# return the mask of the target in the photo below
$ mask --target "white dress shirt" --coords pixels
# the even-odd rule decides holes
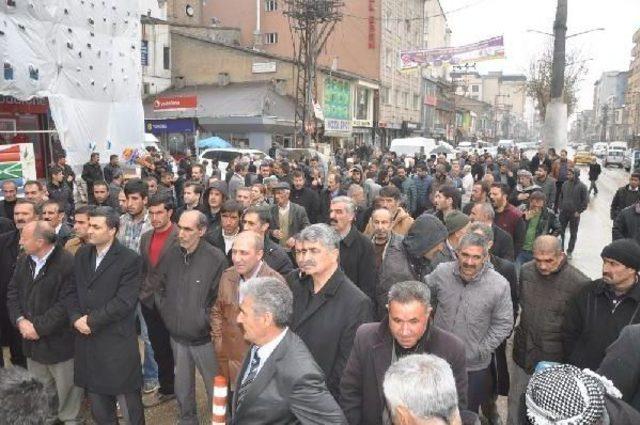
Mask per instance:
[[[258,368],[257,367],[256,377],[272,353],[273,353],[285,336],[288,330],[287,326],[278,336],[271,341],[258,348],[257,351],[260,361]],[[243,377],[243,381],[245,380],[250,368],[248,367]],[[254,351],[252,351],[250,360],[252,360]]]
[[[34,280],[46,263],[47,260],[55,248],[55,246],[52,246],[50,250],[41,258],[39,258],[35,255],[30,256],[33,261],[34,261],[35,265],[33,276]]]

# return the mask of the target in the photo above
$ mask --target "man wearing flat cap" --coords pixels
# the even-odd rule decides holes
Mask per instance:
[[[640,270],[640,245],[633,239],[621,239],[613,242],[605,247],[601,254],[603,261],[603,271],[602,278],[592,282],[569,301],[564,317],[563,330],[564,352],[566,362],[581,368],[597,369],[604,357],[606,348],[617,339],[622,329],[628,325],[640,323],[640,286],[638,282],[638,270]]]
[[[309,225],[310,223],[306,210],[301,206],[290,201],[290,185],[286,182],[278,182],[272,188],[274,195],[275,203],[272,207],[271,215],[274,221],[272,234],[279,242],[279,244],[287,250],[291,250],[294,245],[293,236]]]

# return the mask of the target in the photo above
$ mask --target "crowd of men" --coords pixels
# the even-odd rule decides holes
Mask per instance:
[[[564,152],[541,149],[529,160],[522,152],[466,153],[416,158],[338,153],[328,169],[314,157],[295,162],[280,157],[257,164],[240,156],[225,170],[187,158],[180,162],[177,177],[162,160],[145,167],[140,178],[125,175],[114,155],[103,168],[96,152],[77,177],[61,155],[51,168],[48,182],[26,181],[21,199],[15,181],[2,182],[4,200],[0,202],[0,335],[14,367],[0,372],[0,422],[30,409],[49,423],[82,424],[83,400],[87,400],[95,424],[117,424],[119,415],[131,425],[145,424],[144,410],[175,399],[178,425],[199,424],[195,371],[201,376],[210,413],[216,375],[228,381],[228,423],[237,424],[283,423],[373,425],[402,424],[478,424],[481,417],[489,424],[546,424],[568,419],[580,424],[640,424],[640,366],[636,354],[640,346],[640,174],[632,174],[628,185],[619,189],[612,203],[613,241],[602,250],[602,278],[592,281],[571,263],[580,221],[601,171],[597,162],[589,166],[590,189],[580,179],[580,172]],[[508,418],[500,418],[496,402],[499,395],[508,396]],[[34,393],[28,402],[11,393],[20,384]],[[53,395],[55,408],[47,410],[31,404]],[[513,336],[513,351],[508,353],[506,340]]]

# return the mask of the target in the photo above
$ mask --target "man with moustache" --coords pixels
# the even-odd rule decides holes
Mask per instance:
[[[23,353],[21,335],[15,328],[9,319],[7,307],[7,292],[8,286],[14,271],[19,254],[19,244],[20,234],[25,225],[38,219],[37,208],[35,202],[25,199],[18,199],[14,208],[14,221],[17,229],[0,235],[0,285],[0,336],[2,341],[2,345],[10,347],[11,364],[26,368],[26,359]],[[4,363],[3,356],[0,356],[0,366],[4,367]]]
[[[340,252],[340,238],[336,231],[325,224],[316,224],[308,227],[301,232],[296,240],[296,260],[300,268],[299,273],[293,272],[286,278],[293,293],[293,313],[291,328],[306,344],[317,363],[325,374],[329,391],[336,397],[339,393],[339,385],[353,342],[357,328],[363,323],[372,321],[372,302],[363,292],[354,285],[340,268],[339,258]]]
[[[66,242],[65,249],[74,255],[77,253],[78,249],[88,243],[88,238],[89,216],[94,207],[90,206],[82,206],[77,208],[74,217],[73,235],[76,235]]]
[[[240,310],[239,287],[242,282],[258,277],[270,277],[285,283],[284,278],[263,261],[264,245],[264,236],[251,231],[244,231],[238,235],[232,246],[232,255],[233,266],[225,270],[221,276],[218,291],[218,296],[210,314],[211,334],[220,368],[219,374],[227,378],[231,391],[235,391],[235,386],[243,360],[249,345],[243,338],[243,331],[237,320]]]

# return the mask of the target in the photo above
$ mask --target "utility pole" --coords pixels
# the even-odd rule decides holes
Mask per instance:
[[[316,136],[316,119],[314,113],[314,101],[317,96],[316,76],[317,66],[317,60],[328,38],[338,21],[342,19],[342,9],[345,3],[341,0],[285,0],[286,7],[284,13],[288,18],[293,38],[294,55],[296,68],[296,109],[294,122],[295,140],[296,147],[300,147],[300,140],[303,147],[310,147],[312,139]]]
[[[558,0],[555,20],[554,25],[554,46],[552,70],[552,77],[550,95],[551,99],[546,111],[545,121],[544,136],[543,140],[546,147],[553,147],[557,149],[562,149],[566,147],[567,143],[567,106],[564,100],[564,77],[566,60],[565,55],[568,6],[568,0]]]

